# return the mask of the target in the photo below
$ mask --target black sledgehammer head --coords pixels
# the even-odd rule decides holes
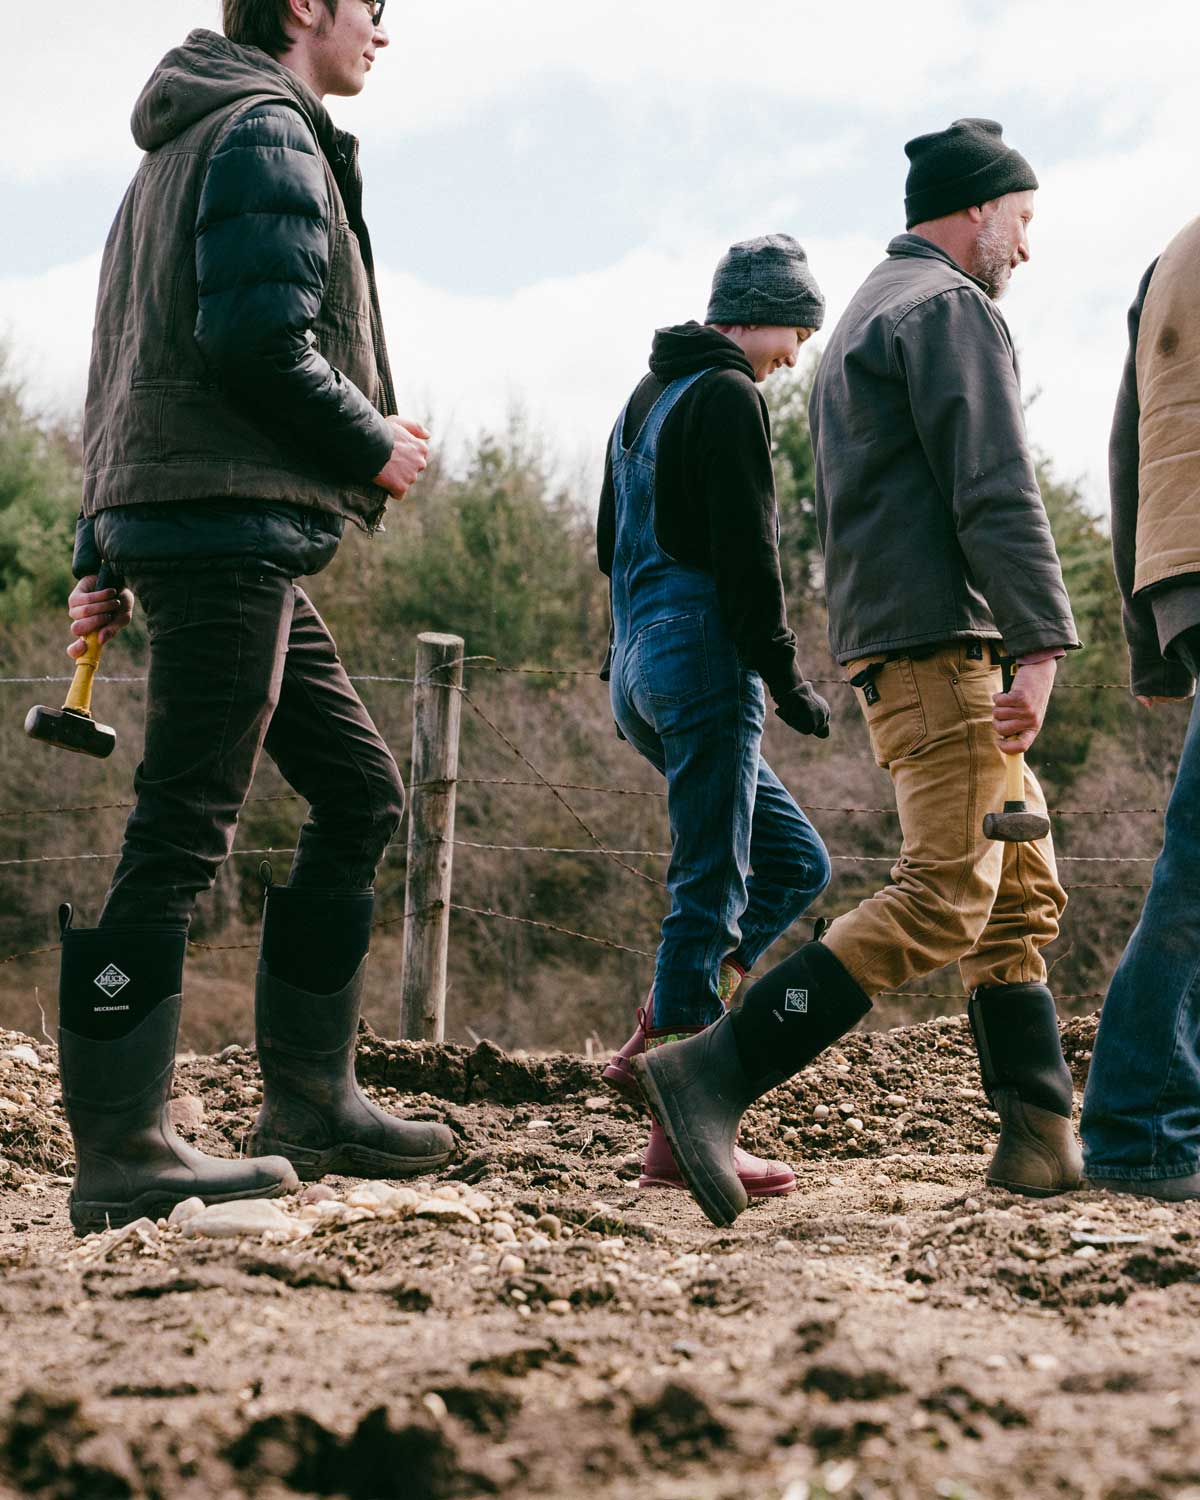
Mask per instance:
[[[986,813],[983,824],[984,837],[994,840],[1013,843],[1036,841],[1048,835],[1050,831],[1050,820],[1046,816],[1028,811],[1025,803],[1006,803],[1003,812]]]
[[[104,759],[112,754],[116,741],[116,734],[114,729],[95,720],[89,715],[71,709],[36,706],[29,710],[24,725],[26,735],[60,749]]]

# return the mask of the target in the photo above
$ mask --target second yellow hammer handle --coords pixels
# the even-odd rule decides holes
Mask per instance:
[[[90,715],[90,707],[93,679],[101,658],[103,648],[100,642],[98,633],[94,632],[85,637],[85,653],[76,660],[75,673],[63,706],[67,709]]]
[[[1006,753],[1006,803],[1018,803],[1024,801],[1024,775],[1023,752],[1012,754]],[[1005,660],[1003,688],[1005,692],[1010,691],[1019,667],[1016,661],[1009,658]]]
[[[1018,752],[1014,754],[1006,754],[1006,801],[1012,803],[1024,801],[1024,774],[1023,753]]]

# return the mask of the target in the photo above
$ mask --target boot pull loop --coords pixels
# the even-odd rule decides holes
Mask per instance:
[[[60,939],[64,937],[71,926],[73,915],[73,908],[70,903],[64,902],[59,906],[57,915],[60,933]]]

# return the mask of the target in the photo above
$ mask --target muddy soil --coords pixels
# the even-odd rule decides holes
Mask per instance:
[[[54,1050],[13,1032],[0,1035],[0,1494],[51,1500],[343,1496],[358,1500],[541,1496],[654,1500],[819,1500],[823,1497],[1069,1497],[1073,1500],[1200,1500],[1200,1207],[1156,1205],[1089,1192],[1038,1202],[986,1189],[982,1177],[996,1124],[981,1093],[966,1023],[956,1019],[851,1038],[750,1118],[746,1143],[797,1165],[800,1191],[750,1208],[730,1231],[714,1232],[686,1195],[636,1186],[642,1119],[601,1086],[598,1067],[580,1058],[390,1043],[364,1032],[359,1072],[382,1104],[451,1125],[461,1149],[451,1168],[390,1208],[359,1185],[335,1179],[324,1204],[287,1203],[293,1233],[219,1241],[148,1225],[138,1236],[73,1238],[64,1214],[72,1147],[58,1108]],[[234,1048],[181,1062],[175,1086],[181,1132],[213,1152],[237,1153],[259,1100],[254,1054]],[[1066,1050],[1082,1082],[1095,1023],[1070,1022]]]

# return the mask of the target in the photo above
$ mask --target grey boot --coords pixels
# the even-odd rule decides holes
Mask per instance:
[[[751,1103],[786,1075],[776,1073],[763,1080],[750,1080],[742,1065],[728,1013],[696,1036],[633,1056],[630,1065],[653,1117],[662,1126],[683,1179],[709,1220],[720,1228],[731,1225],[748,1204],[748,1193],[738,1173],[733,1153],[742,1116]]]
[[[252,1149],[285,1155],[305,1181],[336,1173],[373,1177],[401,1177],[435,1171],[454,1154],[454,1135],[440,1123],[403,1121],[378,1108],[360,1089],[355,1075],[355,1049],[367,961],[366,946],[373,900],[373,892],[336,893],[273,885],[268,891],[256,988],[256,1031],[264,1100],[250,1139]],[[297,984],[298,972],[310,975],[316,991]],[[325,983],[350,974],[331,992],[321,992]]]
[[[186,942],[185,931],[112,927],[72,932],[68,908],[63,917],[63,964],[60,999],[59,1058],[64,1107],[76,1149],[76,1173],[69,1200],[70,1221],[77,1234],[123,1225],[137,1218],[166,1216],[177,1203],[194,1196],[210,1203],[282,1195],[298,1186],[295,1172],[284,1158],[226,1159],[208,1156],[178,1138],[168,1118],[181,1002],[181,975]],[[112,1035],[125,1020],[136,1023],[123,1035]],[[101,1032],[97,1037],[80,1034],[85,1029]]]
[[[1052,993],[1044,984],[1025,983],[978,988],[969,999],[968,1014],[980,1061],[982,1081],[991,1104],[1001,1118],[1000,1139],[986,1175],[988,1184],[1028,1196],[1049,1196],[1079,1187],[1082,1176],[1082,1155],[1072,1124],[1072,1078],[1064,1060]]]
[[[742,1114],[756,1099],[799,1071],[855,1025],[872,1008],[870,999],[825,946],[815,940],[783,960],[749,988],[742,1006],[689,1040],[666,1044],[633,1057],[630,1064],[652,1114],[664,1130],[681,1175],[708,1218],[719,1227],[730,1225],[748,1204],[748,1194],[738,1172],[734,1150]]]

